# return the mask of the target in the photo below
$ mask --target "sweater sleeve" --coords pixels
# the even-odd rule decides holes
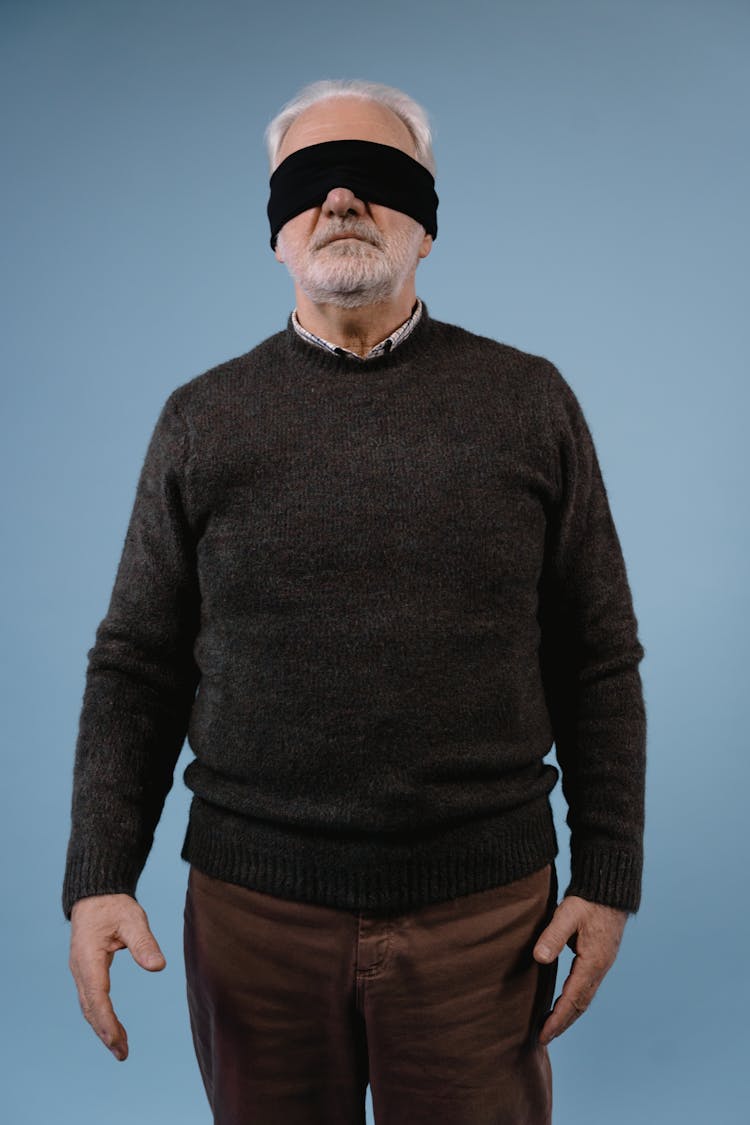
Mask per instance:
[[[69,921],[73,904],[81,897],[110,893],[135,894],[136,884],[146,861],[183,744],[199,676],[193,656],[193,644],[199,620],[199,596],[194,547],[185,512],[184,486],[189,437],[173,391],[161,410],[147,448],[107,612],[96,629],[95,642],[90,649],[75,752],[70,830],[62,893],[63,913]]]
[[[542,637],[540,659],[567,809],[566,822],[570,830],[571,880],[564,893],[636,913],[640,905],[645,811],[646,717],[639,663],[646,652],[641,644],[625,564],[592,436],[575,393],[556,368],[552,368],[548,390],[556,496],[548,516],[547,539],[540,595]]]

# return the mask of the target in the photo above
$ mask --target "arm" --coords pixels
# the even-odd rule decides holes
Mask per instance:
[[[562,1033],[586,1010],[617,954],[628,915],[639,910],[643,859],[646,747],[646,718],[639,664],[643,656],[625,565],[591,433],[575,395],[557,370],[551,369],[549,416],[553,441],[557,497],[549,518],[546,556],[540,590],[542,637],[540,660],[568,810],[566,820],[571,832],[571,880],[553,916],[536,941],[534,958],[550,965],[568,944],[575,954],[569,975],[538,1037],[543,1046]]]
[[[185,512],[185,469],[189,453],[187,431],[173,391],[162,408],[147,449],[109,605],[88,655],[88,665],[75,754],[70,832],[61,904],[68,921],[75,901],[86,896],[121,893],[132,895],[150,850],[184,739],[199,676],[192,652],[200,611],[194,545]]]

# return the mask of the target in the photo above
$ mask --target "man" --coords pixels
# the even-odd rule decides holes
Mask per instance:
[[[377,84],[325,81],[304,89],[269,126],[271,246],[294,280],[296,306],[284,329],[248,352],[175,388],[162,409],[146,455],[111,601],[91,651],[80,724],[63,908],[72,925],[70,962],[84,1015],[118,1059],[127,1057],[127,1036],[110,1003],[108,969],[115,951],[127,947],[141,967],[160,970],[166,963],[135,894],[186,733],[196,756],[183,775],[194,794],[182,856],[190,864],[184,928],[188,1000],[196,1055],[216,1122],[360,1122],[368,1080],[378,1125],[407,1121],[548,1123],[551,1119],[551,1068],[546,1046],[584,1012],[616,956],[627,917],[640,907],[646,730],[637,627],[625,567],[590,431],[571,387],[549,361],[433,318],[415,292],[415,272],[437,235],[434,166],[425,112],[401,92]],[[571,883],[557,904],[556,840],[549,799],[559,771],[542,760],[555,741],[571,831]],[[559,954],[567,943],[577,956],[551,1012]]]

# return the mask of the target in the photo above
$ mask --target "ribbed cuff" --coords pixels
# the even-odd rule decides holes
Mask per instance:
[[[601,904],[636,913],[640,907],[643,860],[643,854],[602,849],[595,846],[579,849],[571,845],[571,880],[564,892],[564,896],[573,895]]]
[[[70,922],[72,907],[78,899],[94,895],[122,893],[128,894],[135,898],[135,889],[143,867],[143,862],[135,862],[131,856],[104,856],[99,852],[85,852],[68,859],[65,871],[62,895],[62,907],[66,919]]]

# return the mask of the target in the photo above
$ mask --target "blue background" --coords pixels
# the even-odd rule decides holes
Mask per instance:
[[[88,648],[105,611],[149,434],[165,398],[176,385],[281,329],[294,304],[291,279],[268,248],[265,123],[304,83],[323,77],[361,77],[401,87],[426,107],[434,125],[440,234],[417,274],[417,290],[434,316],[553,359],[578,394],[594,435],[629,571],[646,656],[642,666],[649,724],[646,860],[641,911],[627,925],[620,953],[587,1013],[552,1045],[556,1125],[746,1123],[747,971],[747,698],[748,122],[750,7],[742,0],[614,0],[371,3],[107,2],[6,0],[0,5],[4,247],[2,354],[3,809],[2,1106],[8,1122],[208,1123],[210,1116],[190,1038],[182,956],[182,912],[188,867],[179,857],[190,796],[180,777],[192,754],[186,744],[138,893],[168,963],[163,973],[147,974],[123,949],[112,964],[112,998],[130,1039],[130,1058],[118,1064],[83,1020],[67,963],[70,928],[60,908],[76,732]],[[558,863],[561,890],[568,880],[568,835],[559,781],[552,798],[562,851]],[[561,957],[558,992],[573,956]]]

